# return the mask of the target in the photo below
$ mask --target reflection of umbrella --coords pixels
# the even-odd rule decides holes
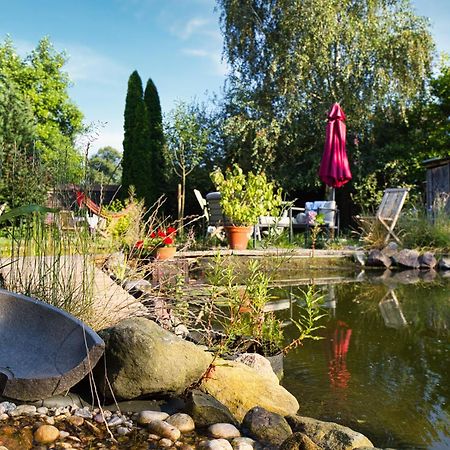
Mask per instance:
[[[329,337],[330,353],[328,366],[331,387],[344,389],[348,387],[348,383],[351,376],[346,364],[346,358],[349,347],[352,331],[346,323],[341,321],[337,321],[335,328],[331,330],[331,334]]]
[[[346,126],[344,121],[346,117],[343,111],[338,103],[334,103],[329,112],[328,117],[328,121],[326,129],[326,139],[322,158],[319,171],[319,177],[324,183],[333,188],[341,187],[353,178],[352,177],[346,152]],[[333,190],[333,198],[334,196],[334,188]]]

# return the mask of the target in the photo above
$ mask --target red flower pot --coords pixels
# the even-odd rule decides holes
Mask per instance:
[[[228,238],[228,242],[231,249],[242,250],[247,249],[248,242],[250,238],[252,230],[252,227],[234,226],[225,227],[227,234]]]
[[[176,247],[160,247],[156,249],[156,254],[155,256],[157,260],[163,260],[172,259],[176,253]]]

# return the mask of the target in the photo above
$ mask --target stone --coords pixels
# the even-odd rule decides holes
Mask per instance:
[[[314,443],[309,437],[304,434],[300,432],[294,433],[283,442],[279,448],[279,450],[321,450],[321,447]]]
[[[62,430],[60,430],[59,433],[59,439],[63,439],[67,438],[70,434],[69,432]]]
[[[242,425],[248,435],[264,445],[275,446],[279,446],[292,434],[292,430],[288,423],[284,417],[260,407],[255,407],[248,411],[244,418]]]
[[[450,270],[450,257],[444,257],[440,258],[438,265],[439,270]]]
[[[144,410],[139,413],[137,419],[138,424],[142,425],[147,424],[153,421],[154,420],[164,420],[168,418],[169,414],[159,411]]]
[[[239,438],[234,438],[231,442],[232,446],[234,450],[254,450],[256,442],[252,439],[248,437],[237,437]]]
[[[420,281],[420,271],[417,269],[409,269],[407,270],[403,270],[394,272],[391,277],[389,281],[392,283],[397,284],[414,284]]]
[[[92,411],[87,407],[83,407],[85,408],[79,408],[75,410],[74,415],[74,416],[78,416],[83,418],[90,419],[92,418]]]
[[[168,448],[173,446],[173,442],[169,439],[166,438],[162,438],[158,443],[159,446],[164,448]]]
[[[115,415],[113,416],[107,420],[107,422],[108,426],[112,427],[120,425],[123,423],[123,419],[122,418]]]
[[[373,448],[373,445],[369,439],[362,434],[344,426],[331,422],[325,422],[306,417],[296,416],[288,416],[286,419],[294,432],[301,432],[305,434],[321,448],[324,450],[352,450],[358,447],[369,447]]]
[[[9,413],[13,417],[23,415],[31,416],[35,415],[37,410],[36,406],[24,404],[25,405],[21,405],[17,406],[18,407]]]
[[[84,423],[84,418],[80,416],[72,416],[68,418],[68,421],[73,425],[77,427],[79,427],[83,425]]]
[[[147,425],[149,432],[157,435],[163,438],[169,439],[173,441],[176,441],[180,438],[181,434],[180,430],[179,430],[165,421],[158,420],[154,420]]]
[[[215,438],[219,438],[230,439],[241,436],[240,432],[234,425],[227,423],[216,423],[208,427],[208,433],[211,437]]]
[[[121,426],[119,426],[116,431],[118,435],[124,436],[130,433],[132,431],[129,428]]]
[[[355,251],[352,256],[353,256],[353,260],[359,265],[363,267],[366,265],[367,260],[367,256],[365,252],[361,251]]]
[[[32,403],[38,407],[57,408],[62,408],[71,406],[75,406],[81,408],[89,405],[78,395],[70,392],[64,395],[57,395],[41,400]]]
[[[59,430],[55,426],[49,425],[42,425],[34,432],[34,439],[37,443],[44,444],[50,444],[57,440],[60,434]]]
[[[435,280],[438,274],[434,269],[429,269],[427,270],[421,270],[419,274],[420,280],[427,282],[431,282]]]
[[[218,359],[215,362],[212,376],[204,378],[201,383],[200,389],[214,397],[228,408],[236,419],[241,422],[248,410],[256,406],[261,406],[269,411],[277,413],[284,416],[295,414],[299,408],[299,404],[295,397],[271,377],[269,377],[259,374],[256,370],[236,361],[227,361]]]
[[[372,249],[369,253],[367,259],[366,265],[370,267],[383,267],[388,268],[390,267],[392,263],[391,259],[379,250],[377,249]]]
[[[124,289],[128,291],[144,291],[149,290],[152,288],[151,283],[147,280],[143,279],[139,279],[141,280],[130,280],[126,281],[123,285]]]
[[[1,403],[0,404],[0,412],[3,413],[10,413],[18,407],[14,404],[14,403],[6,401]]]
[[[212,440],[203,441],[199,444],[199,448],[205,450],[233,450],[233,448],[229,441],[225,439],[214,439]]]
[[[233,359],[257,370],[261,374],[273,379],[273,380],[276,383],[280,382],[277,376],[273,370],[270,361],[263,356],[259,354],[255,353],[244,353]]]
[[[36,410],[37,413],[41,415],[45,415],[48,414],[48,408],[46,407],[38,407]]]
[[[117,398],[124,399],[130,399],[150,394],[167,395],[180,394],[202,377],[212,360],[212,355],[199,348],[194,344],[183,340],[172,333],[163,329],[151,320],[140,317],[126,319],[115,326],[100,332],[105,341],[106,348],[105,352],[106,366],[108,377],[111,383],[111,388]],[[105,388],[104,374],[96,374],[99,385]]]
[[[200,427],[206,427],[215,423],[231,423],[238,426],[238,423],[228,408],[217,400],[212,396],[199,390],[194,390],[189,393],[188,400],[186,406],[186,410],[194,420],[195,424]]]
[[[9,450],[28,450],[32,448],[33,444],[33,433],[31,427],[27,426],[18,428],[8,425],[3,425],[5,426],[0,426],[0,445],[4,446]]]
[[[395,265],[411,269],[418,269],[420,265],[419,260],[420,253],[415,250],[408,249],[404,249],[392,255],[391,259]]]
[[[166,419],[166,422],[180,430],[183,433],[187,433],[192,432],[195,428],[195,424],[193,419],[188,414],[182,413],[177,413],[173,415]]]
[[[399,248],[398,244],[395,242],[389,242],[381,251],[385,256],[390,257],[397,253]]]
[[[435,268],[437,264],[437,260],[432,252],[425,252],[419,256],[419,267],[422,269],[431,269]]]

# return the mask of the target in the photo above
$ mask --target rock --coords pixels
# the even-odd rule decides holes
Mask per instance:
[[[231,443],[234,450],[253,450],[255,447],[256,442],[252,439],[247,437],[237,437],[239,438],[234,438]]]
[[[277,376],[273,370],[270,361],[263,356],[259,354],[255,353],[244,353],[233,359],[257,370],[261,374],[273,379],[274,382],[278,384],[279,380]]]
[[[116,431],[118,435],[124,436],[130,433],[132,431],[129,428],[121,426],[119,426]]]
[[[32,416],[36,414],[37,409],[36,406],[32,405],[24,404],[25,405],[20,405],[9,413],[13,417],[17,416],[22,415]]]
[[[306,417],[296,416],[288,416],[286,419],[294,432],[301,432],[305,434],[321,448],[324,450],[351,450],[360,447],[368,447],[373,448],[373,445],[367,437],[347,427],[331,422],[325,422]]]
[[[394,255],[394,254],[398,252],[398,248],[399,248],[398,244],[395,242],[389,242],[381,251],[385,256],[390,257]]]
[[[367,260],[366,265],[370,267],[384,267],[388,268],[391,266],[392,262],[390,258],[377,249],[373,249],[369,252]]]
[[[231,423],[238,426],[238,423],[228,408],[209,394],[194,389],[189,395],[188,400],[186,405],[186,409],[190,415],[194,420],[195,424],[200,427],[206,427],[215,423]]]
[[[183,433],[189,433],[195,429],[195,425],[194,421],[188,414],[182,413],[177,413],[167,418],[166,422],[180,430]]]
[[[38,407],[36,410],[37,413],[41,415],[45,415],[48,414],[48,408],[46,407]]]
[[[185,341],[160,327],[152,321],[141,317],[124,320],[115,326],[100,332],[105,341],[106,348],[105,353],[107,372],[115,396],[124,399],[130,399],[150,394],[179,394],[192,384],[198,381],[205,372],[212,360],[212,355],[200,349],[193,343]],[[104,377],[100,376],[99,384],[104,387]]]
[[[62,430],[60,430],[59,433],[59,439],[63,439],[67,438],[70,434],[69,432]]]
[[[190,333],[189,329],[183,324],[177,324],[174,329],[174,333],[178,336],[184,338],[186,338]]]
[[[419,274],[419,276],[421,280],[427,282],[431,282],[435,280],[438,274],[434,269],[427,269],[429,270],[421,271]]]
[[[168,448],[173,446],[173,442],[169,439],[165,438],[162,438],[158,443],[159,446],[164,448]]]
[[[312,441],[309,437],[304,434],[300,432],[294,433],[283,442],[279,449],[280,450],[321,450],[321,448]]]
[[[37,443],[44,444],[50,444],[57,440],[59,437],[60,432],[57,428],[51,425],[42,425],[34,432],[34,439]]]
[[[74,415],[75,416],[77,416],[88,419],[91,419],[93,415],[91,410],[87,407],[83,407],[85,408],[79,408],[75,410]]]
[[[232,439],[241,436],[240,432],[234,425],[227,423],[218,423],[211,425],[208,429],[208,433],[211,437],[216,438]]]
[[[420,281],[420,271],[417,269],[411,269],[407,270],[404,270],[393,273],[389,281],[392,283],[399,284],[414,284]]]
[[[0,412],[3,413],[10,413],[18,407],[13,403],[6,401],[1,403],[0,404]]]
[[[422,269],[432,269],[437,266],[437,261],[433,253],[431,252],[426,252],[419,256],[419,267]]]
[[[233,450],[233,448],[230,443],[230,442],[225,439],[216,439],[212,440],[202,441],[199,445],[200,450],[201,449],[208,450]]]
[[[450,257],[443,257],[439,260],[438,267],[441,270],[450,270]]]
[[[262,444],[271,446],[280,446],[292,433],[291,428],[285,418],[278,414],[268,411],[261,407],[255,407],[248,411],[244,418],[242,425],[250,436]]]
[[[57,408],[63,408],[69,406],[76,406],[80,408],[85,407],[83,406],[88,406],[86,402],[79,396],[73,393],[69,393],[65,395],[58,395],[47,398],[43,400],[39,400],[32,403],[38,407]]]
[[[225,361],[220,359],[215,362],[214,369],[211,377],[203,378],[200,389],[210,394],[227,407],[238,421],[242,421],[247,411],[256,406],[260,406],[270,411],[283,415],[288,415],[295,414],[299,407],[298,403],[295,397],[284,388],[275,382],[273,378],[259,374],[256,370],[236,361]]]
[[[168,418],[169,414],[159,411],[144,410],[139,413],[137,419],[138,424],[144,425],[149,423],[154,420],[164,420]]]
[[[367,260],[367,256],[365,252],[361,251],[355,251],[352,256],[354,261],[359,265],[363,267],[366,265]]]
[[[416,250],[404,249],[392,255],[391,259],[395,265],[412,269],[418,269],[420,265],[419,264],[419,254]]]
[[[108,426],[112,427],[120,425],[123,423],[123,418],[119,417],[115,415],[113,416],[107,420],[107,422]]]
[[[181,434],[180,430],[179,430],[165,421],[158,420],[154,420],[147,425],[149,431],[163,438],[169,439],[173,441],[177,441],[180,438]]]
[[[151,289],[151,283],[147,280],[143,279],[139,279],[141,280],[130,280],[126,281],[123,285],[123,288],[128,291],[146,291]]]
[[[70,423],[75,426],[78,427],[82,426],[84,423],[84,418],[80,416],[72,416],[68,418],[69,423]]]

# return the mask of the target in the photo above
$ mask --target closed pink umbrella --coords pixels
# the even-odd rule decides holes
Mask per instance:
[[[324,183],[333,188],[341,187],[353,178],[352,177],[349,166],[346,150],[346,128],[345,121],[346,117],[343,110],[338,103],[334,103],[329,112],[328,117],[328,121],[326,129],[326,139],[324,149],[319,171],[319,177]],[[334,188],[333,190],[333,200],[334,198]]]

